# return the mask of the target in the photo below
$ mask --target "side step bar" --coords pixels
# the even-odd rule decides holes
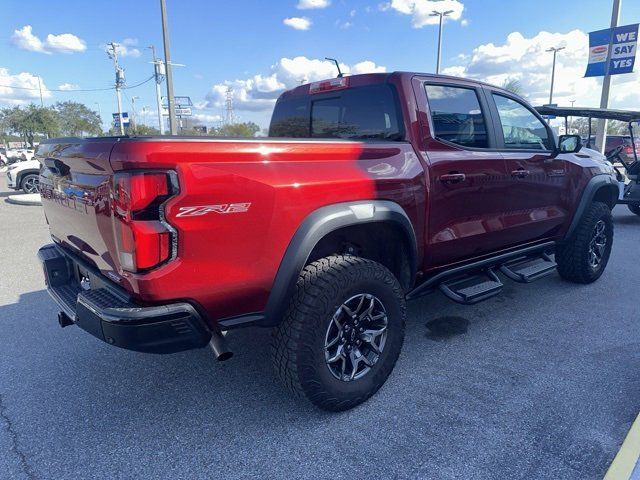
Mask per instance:
[[[492,297],[500,293],[503,288],[503,284],[492,269],[489,269],[480,274],[464,276],[460,278],[443,282],[439,286],[440,291],[450,299],[459,303],[467,305],[471,305]]]
[[[548,254],[544,253],[539,257],[527,257],[510,261],[500,266],[500,272],[512,280],[521,283],[529,283],[552,274],[556,269],[557,263],[550,258]]]
[[[547,253],[555,248],[555,242],[547,242],[542,244],[532,246],[498,255],[490,258],[442,271],[427,279],[406,295],[407,300],[415,298],[438,289],[451,300],[468,305],[476,303],[499,294],[504,286],[496,273],[497,269],[508,278],[519,283],[529,283],[553,273],[558,265]]]

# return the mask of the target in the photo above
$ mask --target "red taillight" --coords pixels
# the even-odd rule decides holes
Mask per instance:
[[[169,173],[161,172],[127,172],[114,175],[114,200],[113,210],[116,241],[120,263],[123,269],[132,272],[136,272],[152,268],[164,262],[170,258],[172,253],[172,232],[168,226],[161,217],[161,206],[173,193]]]
[[[349,84],[348,77],[340,77],[337,78],[315,82],[310,84],[309,89],[310,94],[320,93],[328,91],[338,90],[348,88]]]

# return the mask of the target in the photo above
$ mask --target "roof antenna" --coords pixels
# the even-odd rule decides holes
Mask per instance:
[[[328,60],[334,62],[337,68],[338,72],[337,78],[341,78],[344,76],[342,72],[341,71],[338,60],[333,58],[325,57],[325,60]]]

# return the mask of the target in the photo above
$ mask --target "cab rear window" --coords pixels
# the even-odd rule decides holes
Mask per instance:
[[[269,137],[322,138],[398,140],[404,139],[402,119],[398,107],[395,91],[387,84],[351,88],[331,93],[286,98],[278,101],[273,114],[269,132]]]

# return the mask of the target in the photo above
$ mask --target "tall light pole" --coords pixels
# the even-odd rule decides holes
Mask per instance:
[[[453,10],[441,11],[437,11],[433,10],[430,16],[439,16],[439,29],[438,40],[437,57],[436,74],[439,74],[441,62],[441,50],[442,40],[443,22],[443,18],[453,13]]]
[[[606,75],[604,76],[601,95],[600,108],[604,109],[608,108],[609,96],[611,81],[611,75],[609,75],[609,60],[613,52],[609,51],[607,59]],[[604,153],[606,142],[607,119],[597,119],[596,136],[596,147],[599,152]],[[617,27],[619,21],[621,0],[613,0],[612,14],[611,19],[611,28]],[[612,48],[609,44],[609,50]]]
[[[137,122],[136,114],[135,101],[139,99],[141,97],[137,96],[132,96],[130,100],[131,100],[132,112],[132,125],[135,130]]]
[[[158,123],[160,134],[164,136],[164,124],[162,111],[162,107],[161,90],[160,85],[166,73],[164,61],[156,58],[155,49],[153,45],[147,48],[151,48],[154,67],[155,85],[156,93],[156,97],[158,117]]]
[[[553,95],[555,75],[556,57],[558,52],[566,48],[567,47],[552,47],[548,49],[547,48],[546,52],[553,52],[553,58],[551,78],[551,83],[549,101],[550,106],[553,102]]]
[[[163,40],[165,62],[166,74],[169,123],[170,132],[173,136],[177,134],[177,129],[175,112],[174,107],[174,99],[173,86],[172,69],[170,57],[169,36],[167,21],[166,4],[165,0],[160,0],[162,22]]]

